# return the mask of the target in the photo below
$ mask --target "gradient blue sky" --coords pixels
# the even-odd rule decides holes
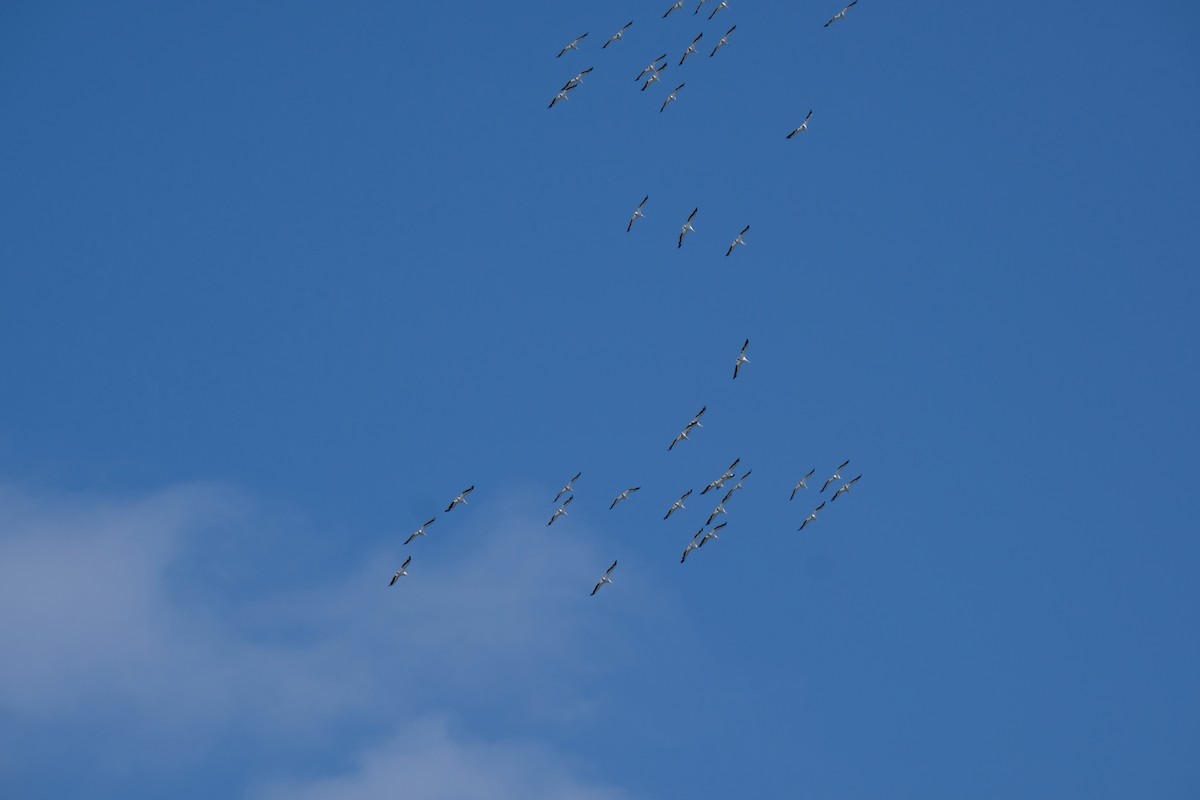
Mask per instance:
[[[735,1],[713,21],[687,11],[660,18],[671,1],[384,3],[38,3],[11,0],[0,6],[0,781],[5,797],[435,798],[1193,798],[1200,794],[1200,539],[1196,534],[1200,204],[1200,10],[1194,3],[859,2],[843,23],[821,28],[840,4]],[[684,489],[699,489],[738,456],[752,472],[720,538],[680,566],[678,556],[713,504],[705,496],[665,523],[661,516]],[[818,483],[846,457],[863,480],[800,534],[818,486],[789,503],[791,486],[812,467]],[[582,469],[570,515],[547,528],[557,488]],[[632,77],[663,50],[671,61],[661,84],[641,93]],[[669,454],[665,446],[703,404],[705,428]],[[595,67],[565,105],[545,107],[567,78]],[[732,382],[733,359],[748,336],[752,363]],[[474,483],[470,506],[442,514],[452,496]],[[402,547],[405,536],[436,513],[429,537]],[[696,231],[677,249],[679,226],[697,205]],[[679,66],[681,51],[702,31],[702,53]],[[613,558],[615,585],[587,596]],[[749,223],[748,245],[726,259],[726,246]],[[626,233],[630,212],[648,193],[647,216]],[[632,484],[644,489],[611,512],[611,498]],[[664,114],[660,102],[680,81],[688,84]],[[386,584],[407,554],[410,577]],[[808,133],[785,140],[812,107]],[[599,47],[632,17],[624,41]],[[581,51],[554,55],[585,30]],[[707,53],[734,23],[728,48]]]

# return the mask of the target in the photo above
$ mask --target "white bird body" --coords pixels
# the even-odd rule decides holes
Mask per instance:
[[[413,557],[409,556],[404,562],[401,567],[392,577],[389,586],[394,585],[400,577],[407,576],[406,568],[410,563]]]
[[[630,21],[613,35],[602,47],[602,49],[606,49],[612,43],[622,40],[624,32],[632,26],[633,21]]]
[[[460,504],[464,505],[468,504],[466,498],[476,487],[473,485],[464,490],[456,497],[452,501],[445,511],[448,512],[447,513]]]
[[[822,502],[802,523],[802,524],[798,530],[802,530],[810,523],[818,520],[818,513],[825,507],[825,502]]]
[[[815,472],[815,467],[798,482],[792,491],[789,501],[792,500],[801,488],[808,490],[807,481]]]
[[[678,242],[678,247],[681,248],[685,237],[690,232],[694,232],[694,228],[692,222],[698,211],[698,206],[688,217],[681,229]]]
[[[578,50],[578,43],[589,34],[585,33],[575,39],[563,48],[556,57],[556,58],[560,57],[570,50]]]
[[[713,11],[710,15],[708,19],[711,20],[722,10],[729,7],[727,0],[723,0]]]
[[[573,483],[580,478],[582,473],[580,471],[559,491],[554,500],[556,502],[565,494],[573,493]]]
[[[739,375],[740,369],[744,364],[748,364],[749,360],[746,356],[746,352],[750,341],[746,339],[738,357],[735,363],[735,367],[733,375],[734,380]]]
[[[851,490],[851,486],[863,476],[860,474],[839,488],[832,497],[831,500],[835,500],[844,493],[849,494]]]
[[[810,109],[801,125],[791,132],[785,138],[789,139],[800,133],[807,131],[809,120],[814,112]]]
[[[820,491],[822,494],[829,485],[838,480],[843,480],[839,472],[846,467],[850,462],[847,460],[837,468],[832,476],[826,480]]]
[[[597,583],[590,594],[594,596],[599,589],[605,584],[611,584],[612,582],[610,576],[617,564],[616,559],[614,561]]]
[[[828,21],[827,21],[823,27],[828,27],[833,23],[837,21],[846,19],[846,12],[857,3],[857,0],[853,0],[849,4]]]
[[[750,230],[750,226],[748,224],[737,236],[728,249],[726,255],[727,256],[731,255],[734,250],[739,246],[743,246],[747,244],[742,237]]]
[[[687,48],[680,60],[679,65],[683,64],[688,56],[697,52],[696,45],[702,37],[704,33],[700,33]]]
[[[664,101],[660,109],[660,113],[672,102],[676,100],[678,92],[686,85],[681,83]]]
[[[627,232],[631,231],[632,226],[638,218],[644,218],[645,214],[642,210],[648,199],[648,194],[636,208],[631,217],[627,226]]]
[[[728,44],[728,36],[736,29],[736,25],[733,25],[719,41],[710,54],[710,58],[716,54],[720,49]]]
[[[436,521],[436,516],[425,523],[416,531],[409,536],[404,543],[406,545],[412,542],[417,536],[427,536],[426,529]]]
[[[635,492],[640,490],[641,487],[633,487],[620,493],[610,506],[610,511],[621,501],[629,499],[630,495]]]
[[[661,75],[670,64],[663,64],[663,65],[650,74],[642,88],[644,92],[652,83],[660,82],[661,78]]]
[[[685,0],[678,0],[664,13],[663,18],[665,18],[675,11],[683,8],[685,4]]]
[[[648,66],[643,69],[635,79],[635,82],[640,81],[647,74],[656,72],[658,69],[658,62],[666,59],[667,55],[665,53],[652,61]]]
[[[691,495],[693,490],[689,490],[685,493],[673,504],[664,517],[664,520],[668,519],[675,511],[685,509],[684,501]]]
[[[566,500],[554,513],[547,525],[552,525],[559,516],[566,516],[567,514],[566,508],[573,500],[575,496],[571,495]]]

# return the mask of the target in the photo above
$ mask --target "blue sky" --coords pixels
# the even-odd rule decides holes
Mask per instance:
[[[1195,797],[1200,788],[1195,506],[1200,178],[1200,13],[1193,4],[913,3],[863,1],[827,30],[838,4],[733,1],[712,22],[688,9],[660,18],[671,2],[391,4],[48,4],[15,1],[0,14],[0,641],[0,784],[6,797],[357,798],[392,791],[414,798],[909,797]],[[733,458],[752,471],[718,539],[680,565],[678,557],[715,502],[700,496],[664,523],[673,499],[716,478]],[[824,479],[844,459],[862,480],[799,534]],[[580,470],[570,515],[547,527],[559,486]],[[671,65],[645,93],[632,78],[664,50]],[[702,405],[704,427],[671,452],[666,446]],[[561,85],[594,66],[567,102],[546,110]],[[811,468],[816,485],[789,502],[792,486]],[[677,248],[681,223],[698,206],[694,232]],[[647,194],[646,217],[626,233],[630,213]],[[612,559],[614,584],[587,595]],[[625,39],[602,51],[603,40],[633,18]],[[680,66],[679,55],[703,31],[699,54]],[[743,339],[752,363],[730,378]],[[472,483],[469,506],[442,510]],[[401,542],[435,514],[427,538]],[[554,54],[585,30],[579,53]],[[745,224],[747,247],[723,255]],[[811,107],[809,131],[785,140]],[[409,577],[386,583],[410,554]],[[644,487],[612,511],[617,492]],[[732,24],[728,47],[707,54]]]

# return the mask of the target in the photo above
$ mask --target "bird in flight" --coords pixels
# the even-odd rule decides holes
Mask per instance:
[[[751,474],[752,470],[748,470],[739,480],[737,484],[727,493],[725,498],[722,500],[722,504],[728,501],[734,492],[744,489],[744,481]]]
[[[734,250],[739,246],[743,246],[747,244],[742,237],[750,230],[750,226],[748,224],[738,235],[728,248],[726,255],[727,256],[731,255]]]
[[[668,104],[669,104],[677,99],[677,94],[686,84],[680,84],[664,101],[660,109],[660,113],[665,110]]]
[[[684,430],[678,435],[668,448],[669,451],[682,440],[687,440],[692,429],[698,427],[703,427],[699,420],[706,410],[705,405],[686,426]]]
[[[464,490],[455,498],[452,501],[446,510],[447,513],[460,504],[466,505],[467,504],[466,496],[472,492],[476,487],[473,485]]]
[[[641,71],[635,80],[635,82],[640,81],[646,74],[656,72],[658,68],[658,62],[666,59],[666,54],[664,54],[655,59],[646,67]]]
[[[678,0],[664,13],[663,18],[665,18],[675,11],[683,8],[685,4],[685,0]]]
[[[612,582],[610,576],[617,564],[616,559],[614,561],[597,583],[590,594],[594,596],[599,589],[605,584],[611,584]]]
[[[578,43],[589,34],[585,33],[575,39],[563,48],[556,57],[560,57],[570,50],[578,50]]]
[[[728,36],[736,29],[736,25],[733,25],[719,41],[710,54],[710,58],[716,54],[719,49],[728,44]]]
[[[389,586],[394,585],[399,578],[407,575],[406,569],[413,557],[409,556],[402,565],[400,569],[392,576]]]
[[[709,525],[720,515],[728,513],[724,507],[724,500],[713,511],[705,524]]]
[[[664,520],[668,519],[675,511],[685,509],[684,501],[691,495],[693,490],[690,489],[680,497],[680,499],[675,502],[664,517]]]
[[[826,502],[822,502],[802,523],[802,525],[797,529],[802,531],[810,522],[817,522],[819,512],[824,508]]]
[[[694,12],[694,15],[698,14],[702,7],[710,0],[700,0],[699,4]]]
[[[560,516],[566,516],[567,514],[566,508],[573,500],[575,496],[571,495],[566,500],[554,513],[547,525],[552,525],[555,520]]]
[[[648,199],[648,194],[639,204],[633,213],[627,227],[627,232],[631,231],[632,226],[637,219],[645,216],[642,210]]]
[[[665,63],[660,67],[659,67],[650,74],[642,88],[643,92],[653,83],[661,81],[661,74],[670,64]]]
[[[815,472],[815,467],[799,481],[793,489],[788,501],[792,500],[800,489],[808,489],[807,481]]]
[[[808,127],[808,122],[814,112],[810,109],[801,125],[786,136],[785,138],[790,139],[799,133],[806,132]]]
[[[846,493],[846,494],[850,493],[850,487],[863,476],[860,474],[839,488],[832,497],[831,500],[836,500],[841,494]]]
[[[404,543],[406,545],[412,542],[417,536],[426,536],[426,528],[434,523],[436,518],[432,518],[421,526],[420,528],[409,536]]]
[[[851,462],[848,459],[837,468],[832,476],[825,482],[819,493],[823,493],[830,484],[837,480],[841,480],[840,471]]]
[[[696,45],[702,37],[704,33],[700,33],[687,48],[681,58],[679,64],[682,65],[688,56],[697,52]]]
[[[562,91],[566,91],[574,88],[583,82],[583,77],[593,71],[594,67],[591,67],[579,73],[568,81],[563,87]]]
[[[727,0],[723,0],[714,10],[710,15],[708,19],[712,20],[717,14],[721,10],[729,7]]]
[[[602,47],[602,49],[606,49],[611,43],[622,40],[624,32],[632,26],[633,21],[630,21],[612,36]]]
[[[563,496],[561,495],[573,492],[573,483],[583,474],[579,471],[557,494],[553,502],[557,502]]]
[[[681,557],[681,564],[685,562],[688,555],[691,551],[699,548],[698,540],[704,532],[704,526],[702,526],[694,536],[691,542],[687,546]]]
[[[828,21],[827,21],[823,27],[828,27],[836,21],[846,19],[846,14],[849,9],[856,5],[857,0],[853,0],[849,4]]]
[[[685,237],[688,232],[694,232],[692,222],[698,211],[698,206],[689,216],[687,220],[682,227],[678,242],[678,247],[681,248]]]
[[[569,92],[576,88],[574,85],[568,85],[561,90],[552,100],[548,107],[548,108],[552,109],[558,102],[568,100],[569,98]]]
[[[621,501],[629,499],[630,495],[635,492],[640,490],[641,487],[633,487],[620,493],[610,506],[611,511]]]
[[[735,380],[738,375],[743,364],[748,364],[749,360],[746,356],[746,351],[750,340],[746,339],[738,357],[735,363],[735,367],[733,377]]]
[[[721,538],[715,532],[726,526],[728,523],[722,523],[714,527],[708,531],[708,532],[700,542],[698,547],[703,547],[706,542],[711,539],[717,539]]]

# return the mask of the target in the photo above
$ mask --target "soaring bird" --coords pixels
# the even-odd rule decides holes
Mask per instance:
[[[682,65],[688,56],[697,52],[696,45],[702,37],[704,33],[700,33],[687,48],[681,58],[679,65]]]
[[[685,562],[687,557],[691,551],[698,549],[700,545],[697,543],[699,539],[704,533],[704,525],[698,531],[693,537],[692,541],[687,546],[681,557],[681,564]]]
[[[685,237],[688,232],[694,232],[694,229],[692,225],[692,221],[698,212],[698,206],[689,216],[687,220],[682,227],[678,242],[678,247],[681,248]]]
[[[734,492],[744,489],[744,480],[747,479],[752,472],[752,470],[748,470],[745,474],[742,475],[737,484],[727,493],[726,497],[722,500],[722,504],[728,501]]]
[[[648,194],[636,208],[627,226],[627,232],[631,231],[632,226],[637,219],[645,216],[642,210],[648,199]]]
[[[817,521],[819,512],[824,508],[826,502],[822,502],[802,523],[802,525],[797,529],[802,531],[810,522]]]
[[[793,489],[788,501],[792,500],[800,489],[808,489],[807,481],[815,472],[815,467],[799,481]]]
[[[700,0],[699,4],[694,12],[694,15],[698,14],[701,9],[709,0]]]
[[[654,60],[646,67],[641,71],[635,80],[635,82],[640,81],[643,77],[649,73],[655,73],[658,69],[658,62],[666,59],[666,54],[664,53]]]
[[[693,490],[690,489],[680,497],[680,499],[675,502],[664,517],[664,520],[668,519],[675,511],[685,509],[684,501],[691,495]]]
[[[726,255],[727,256],[731,255],[734,250],[739,246],[743,246],[747,244],[742,237],[750,230],[750,226],[748,224],[738,235],[728,248]]]
[[[568,81],[563,87],[562,91],[566,91],[574,88],[583,82],[583,77],[593,71],[594,67],[590,67],[587,69],[582,71]]]
[[[593,597],[602,585],[612,583],[610,576],[617,564],[616,559],[614,561],[597,583],[591,593]]]
[[[664,13],[663,18],[666,18],[670,14],[675,11],[683,8],[685,4],[685,0],[678,0]]]
[[[687,430],[697,427],[703,427],[699,421],[706,411],[706,404],[696,414],[686,427]]]
[[[412,559],[410,555],[392,577],[389,586],[394,585],[399,578],[407,575],[406,569]]]
[[[583,474],[579,471],[557,494],[553,502],[558,502],[559,498],[564,494],[573,493],[573,483]]]
[[[677,99],[677,94],[686,84],[680,84],[664,101],[660,109],[660,113],[665,110],[668,104],[669,104]]]
[[[566,508],[573,500],[575,496],[571,495],[566,500],[554,513],[547,525],[552,525],[555,520],[560,516],[566,516],[567,514]]]
[[[850,463],[848,459],[837,468],[832,476],[825,482],[819,493],[823,493],[830,484],[837,480],[841,480],[840,471]]]
[[[643,92],[653,83],[661,81],[661,74],[669,65],[668,63],[664,63],[661,67],[659,67],[650,74],[642,88]]]
[[[406,545],[412,542],[417,536],[426,536],[426,528],[434,523],[436,518],[432,518],[421,526],[420,528],[409,536],[404,543]]]
[[[711,539],[717,539],[721,538],[715,532],[726,526],[728,523],[722,523],[714,527],[708,531],[708,532],[700,542],[698,547],[703,547],[706,542]]]
[[[733,25],[719,41],[710,54],[710,58],[715,55],[719,49],[728,44],[728,36],[736,29],[736,25]]]
[[[563,48],[556,57],[560,57],[570,50],[578,50],[578,43],[589,34],[585,33],[575,39]]]
[[[814,112],[810,109],[801,125],[786,136],[785,138],[790,139],[799,133],[806,132],[808,127],[808,122]]]
[[[846,19],[846,12],[857,3],[857,0],[853,0],[849,4],[828,21],[823,27],[829,27],[833,22]]]
[[[734,380],[738,375],[743,364],[748,364],[749,360],[746,356],[746,351],[750,340],[746,339],[738,357],[735,363],[735,367],[733,375]]]
[[[635,492],[640,490],[641,487],[633,487],[620,493],[610,506],[610,511],[621,501],[629,499],[630,495]]]
[[[727,0],[723,0],[714,10],[710,15],[708,19],[710,20],[714,18],[720,10],[724,9],[729,7]]]
[[[720,515],[727,513],[723,502],[716,507],[713,511],[705,524],[709,525]]]
[[[832,497],[831,500],[836,500],[841,494],[846,493],[846,494],[850,493],[850,487],[863,476],[860,474],[839,488]]]
[[[561,90],[552,100],[548,107],[548,108],[552,109],[558,102],[568,100],[569,98],[569,92],[577,88],[573,85],[570,85]]]
[[[606,49],[611,44],[616,41],[621,40],[625,31],[633,25],[633,21],[630,21],[612,36],[602,47],[602,49]]]
[[[466,505],[467,504],[466,496],[472,492],[476,487],[473,485],[464,490],[455,498],[452,501],[446,510],[447,513],[460,504]]]

